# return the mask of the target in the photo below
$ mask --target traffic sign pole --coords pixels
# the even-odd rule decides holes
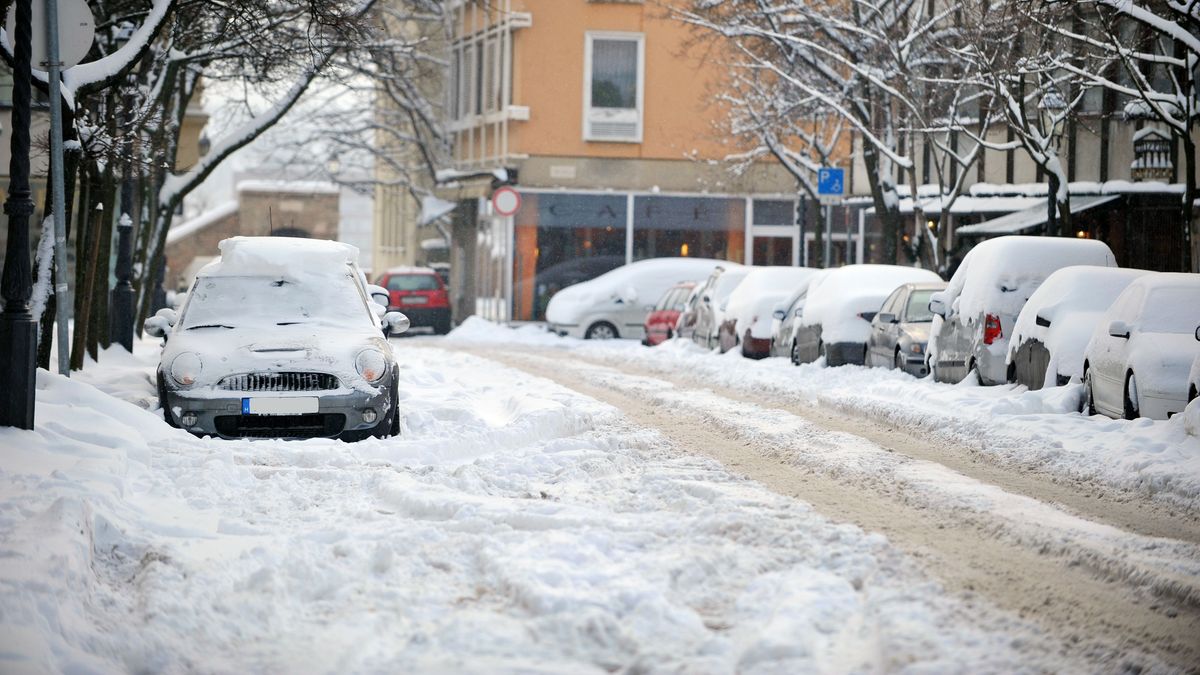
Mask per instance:
[[[58,365],[59,374],[70,377],[69,359],[67,259],[66,244],[64,154],[61,96],[61,72],[58,6],[58,0],[45,0],[47,53],[47,65],[50,105],[51,133],[51,149],[50,156],[52,187],[52,202],[55,249],[54,254]]]

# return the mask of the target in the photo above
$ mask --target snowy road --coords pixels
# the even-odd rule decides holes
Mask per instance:
[[[1180,671],[1198,665],[1200,557],[1189,476],[1153,482],[1164,496],[1137,497],[1101,475],[1078,484],[1024,471],[1019,460],[966,456],[951,442],[921,444],[919,433],[885,434],[881,426],[837,425],[828,405],[779,400],[749,376],[742,387],[695,368],[685,377],[655,370],[637,346],[546,349],[537,340],[471,339],[467,332],[454,339],[394,340],[403,369],[404,435],[359,443],[200,440],[166,426],[152,408],[153,345],[143,344],[136,359],[113,353],[72,381],[46,375],[39,384],[39,430],[0,432],[0,672],[88,671],[319,672],[1011,672]],[[702,364],[728,360],[707,355],[675,355]]]

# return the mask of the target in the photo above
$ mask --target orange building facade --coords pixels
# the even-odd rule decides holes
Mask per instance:
[[[800,260],[794,181],[776,164],[763,162],[734,177],[723,159],[742,150],[721,134],[725,112],[717,102],[722,66],[707,44],[693,44],[691,31],[659,3],[633,0],[465,0],[454,4],[455,19],[446,102],[456,170],[487,179],[455,182],[452,197],[470,202],[477,237],[453,236],[452,267],[473,263],[474,274],[452,277],[475,286],[477,313],[498,320],[540,320],[550,296],[557,290],[631,261],[666,256],[708,257],[748,263],[794,265]],[[520,209],[512,216],[497,214],[488,197],[501,182],[511,182],[522,196]]]

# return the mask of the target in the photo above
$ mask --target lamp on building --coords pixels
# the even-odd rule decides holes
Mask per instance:
[[[1047,152],[1052,148],[1056,156],[1060,145],[1066,117],[1069,107],[1063,97],[1056,88],[1050,87],[1042,97],[1038,105],[1040,127],[1044,138],[1049,141]],[[1046,234],[1050,236],[1058,236],[1057,200],[1056,195],[1060,188],[1058,172],[1048,170],[1047,221]]]
[[[206,133],[202,133],[198,140],[197,148],[199,157],[205,157],[211,149],[211,141]]]

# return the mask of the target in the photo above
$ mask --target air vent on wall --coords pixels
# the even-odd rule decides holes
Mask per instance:
[[[589,135],[592,140],[637,140],[638,125],[636,121],[628,122],[591,120],[589,124]]]

